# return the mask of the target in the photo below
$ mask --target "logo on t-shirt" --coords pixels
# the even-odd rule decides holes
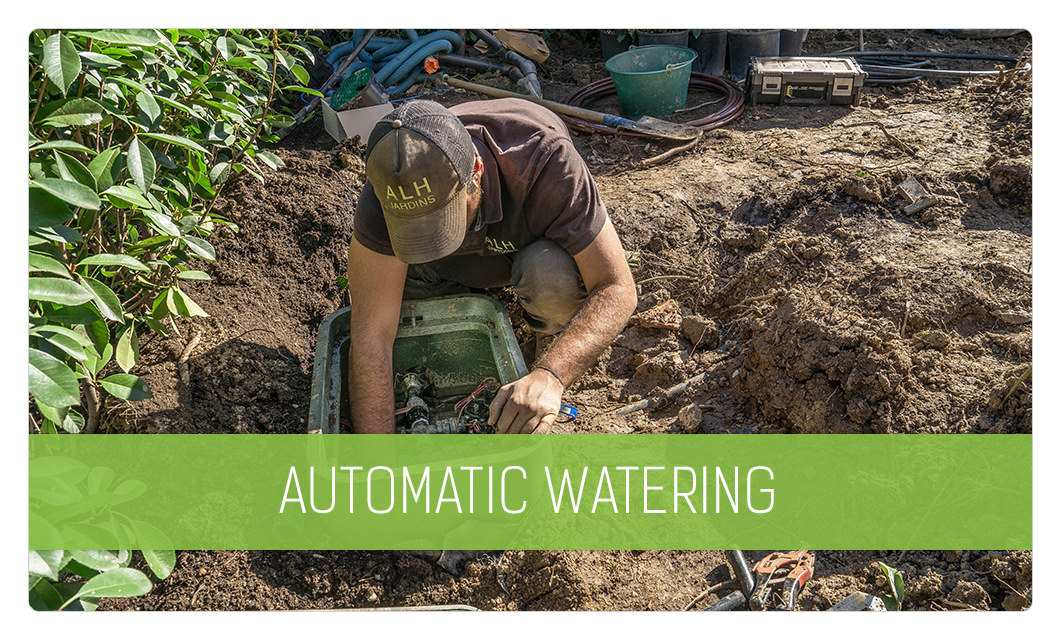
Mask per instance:
[[[499,242],[495,239],[487,236],[485,239],[486,246],[491,252],[504,254],[517,252],[518,250],[512,243],[507,241]]]

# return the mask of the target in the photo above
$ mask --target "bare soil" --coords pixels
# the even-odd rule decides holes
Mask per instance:
[[[1018,78],[936,79],[901,85],[867,85],[860,106],[747,106],[740,118],[707,134],[694,148],[647,169],[634,166],[668,147],[642,138],[576,132],[575,142],[588,162],[626,248],[639,252],[640,314],[566,396],[585,416],[561,428],[578,433],[1031,433],[1031,380],[1019,381],[1031,362],[1031,74]],[[147,340],[137,372],[149,382],[155,398],[109,412],[104,430],[131,433],[304,433],[317,329],[326,315],[347,304],[340,286],[356,197],[363,183],[363,148],[356,140],[335,145],[317,118],[303,126],[275,150],[287,164],[263,185],[246,178],[227,185],[216,208],[241,228],[216,237],[217,262],[204,266],[214,280],[186,288],[212,317],[178,324],[179,334]],[[489,610],[676,610],[705,608],[727,592],[721,588],[696,598],[730,578],[723,552],[509,552],[470,559],[455,576],[420,556],[395,552],[182,551],[174,574],[142,598],[103,601],[109,609],[250,610],[468,605]],[[1031,553],[986,551],[817,551],[816,573],[797,602],[800,609],[827,609],[856,590],[885,595],[878,559],[904,572],[906,609],[1025,609],[1031,601]],[[922,31],[866,30],[866,48],[1018,55],[1030,46],[1029,35],[975,40]],[[539,68],[546,98],[559,99],[586,83],[606,76],[598,46],[572,40],[551,41],[552,57]],[[617,417],[611,412],[704,372],[705,379],[662,408]],[[811,30],[804,53],[824,53],[857,46],[857,30]],[[914,177],[938,202],[920,213],[907,214],[896,186]],[[677,312],[678,329],[653,327],[665,304]],[[473,93],[451,92],[431,96],[447,104],[481,98]],[[717,100],[717,94],[691,92],[689,105]],[[959,60],[948,68],[990,68]],[[611,98],[591,106],[616,110]],[[752,563],[769,551],[747,552]]]

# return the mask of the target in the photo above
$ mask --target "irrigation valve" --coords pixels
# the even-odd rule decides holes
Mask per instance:
[[[494,428],[487,424],[490,406],[500,386],[495,378],[485,378],[470,395],[444,398],[435,397],[434,373],[424,367],[416,367],[395,376],[395,390],[399,408],[396,413],[398,427],[403,433],[422,434],[494,433]]]

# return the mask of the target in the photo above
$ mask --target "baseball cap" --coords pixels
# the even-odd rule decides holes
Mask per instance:
[[[442,105],[429,100],[408,100],[375,124],[368,139],[366,173],[383,211],[394,255],[408,264],[429,262],[449,255],[462,244],[467,227],[466,186],[472,178],[476,151],[470,135],[458,118]]]

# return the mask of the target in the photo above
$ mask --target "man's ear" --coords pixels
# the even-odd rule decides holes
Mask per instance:
[[[474,163],[473,172],[473,179],[476,179],[480,177],[484,171],[484,164],[480,155],[476,155]]]

